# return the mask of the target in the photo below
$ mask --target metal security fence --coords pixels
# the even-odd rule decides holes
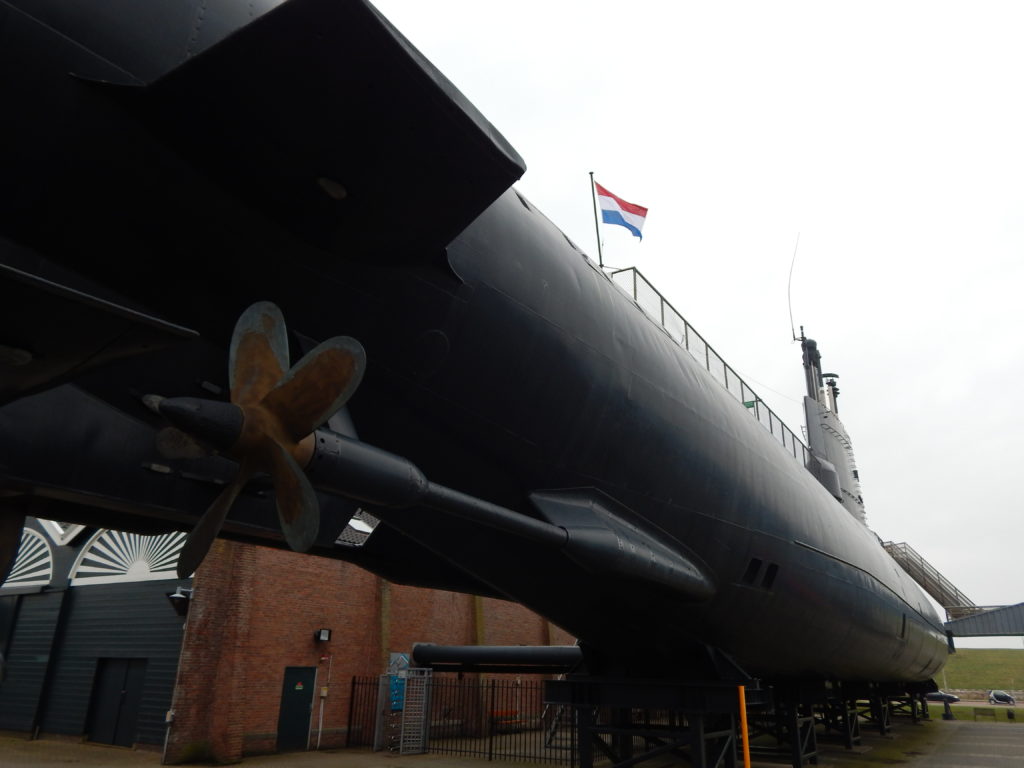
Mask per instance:
[[[576,760],[574,719],[571,708],[544,704],[542,680],[517,678],[459,679],[455,676],[437,675],[429,680],[426,698],[428,714],[426,732],[427,751],[432,753],[476,757],[492,761],[500,760],[538,762],[571,765]],[[381,688],[378,678],[353,678],[348,746],[370,746],[374,744],[373,733],[382,727],[375,722],[379,710],[385,724],[398,713],[393,709],[405,705],[399,701],[382,702],[379,692]],[[398,750],[396,745],[386,739],[378,743],[379,748]]]
[[[609,273],[610,280],[629,294],[644,313],[663,328],[672,339],[683,348],[719,382],[735,399],[749,410],[754,418],[797,460],[806,467],[809,455],[807,447],[715,351],[636,268],[627,268]]]
[[[353,677],[350,692],[350,704],[347,731],[346,747],[365,747],[374,745],[374,741],[379,695],[379,685],[377,677]]]
[[[573,757],[574,734],[571,713],[568,709],[545,705],[543,699],[543,682],[538,680],[507,679],[466,680],[434,678],[431,696],[430,753],[475,756],[492,760],[532,761],[571,764]]]

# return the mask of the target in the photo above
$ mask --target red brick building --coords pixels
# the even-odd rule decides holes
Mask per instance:
[[[276,750],[286,668],[314,668],[316,692],[327,688],[320,725],[321,697],[314,698],[313,741],[326,748],[344,745],[349,715],[351,678],[384,673],[391,653],[409,653],[416,642],[447,644],[568,644],[573,640],[563,631],[516,604],[488,598],[395,585],[347,563],[264,548],[220,541],[197,573],[184,636],[165,760],[172,763],[204,754],[222,762]],[[313,639],[318,629],[330,629],[330,641]]]
[[[166,763],[202,758],[231,763],[247,755],[290,749],[343,746],[346,742],[353,676],[372,677],[385,673],[391,653],[409,653],[415,642],[447,644],[564,644],[573,642],[564,632],[514,603],[474,596],[394,585],[346,562],[219,540],[192,580],[176,578],[175,564],[185,536],[179,532],[150,537],[29,519],[14,570],[0,588],[0,649],[6,664],[0,686],[0,729],[50,738],[67,737],[112,744],[166,746]],[[306,697],[289,742],[282,733],[285,694],[302,684]],[[184,622],[168,598],[181,588],[193,590]],[[315,631],[329,628],[330,640],[314,640]],[[296,683],[290,675],[306,675]]]

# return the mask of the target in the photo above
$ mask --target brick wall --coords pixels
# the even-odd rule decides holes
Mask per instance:
[[[344,745],[348,717],[351,677],[382,674],[391,652],[409,652],[416,641],[444,644],[568,644],[573,638],[517,604],[488,598],[391,584],[349,563],[219,540],[196,574],[173,704],[175,719],[169,734],[166,762],[174,763],[201,758],[230,763],[245,755],[276,751],[279,711],[285,667],[316,667],[316,689],[328,686],[327,698],[314,697],[311,740],[324,748]],[[314,630],[331,628],[330,642],[315,642]]]

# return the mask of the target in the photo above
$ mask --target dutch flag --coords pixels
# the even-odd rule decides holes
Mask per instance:
[[[603,223],[615,224],[623,226],[630,230],[632,234],[642,240],[642,235],[641,231],[644,224],[648,209],[644,207],[628,202],[610,192],[595,181],[595,186],[599,204],[602,214]]]

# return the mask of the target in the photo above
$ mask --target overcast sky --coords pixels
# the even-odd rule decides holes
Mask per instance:
[[[615,194],[650,209],[642,243],[621,227],[601,225],[606,264],[638,267],[798,435],[803,384],[799,343],[793,343],[787,297],[791,260],[799,236],[791,288],[793,321],[819,342],[825,370],[840,374],[840,414],[853,440],[870,525],[884,540],[907,541],[978,605],[1024,602],[1022,470],[1024,347],[1017,307],[1024,282],[1024,44],[1024,4],[1013,2],[633,2],[378,0],[377,7],[464,92],[525,158],[529,170],[516,186],[596,261],[596,240],[588,172]],[[1020,637],[998,643],[1020,648]]]

